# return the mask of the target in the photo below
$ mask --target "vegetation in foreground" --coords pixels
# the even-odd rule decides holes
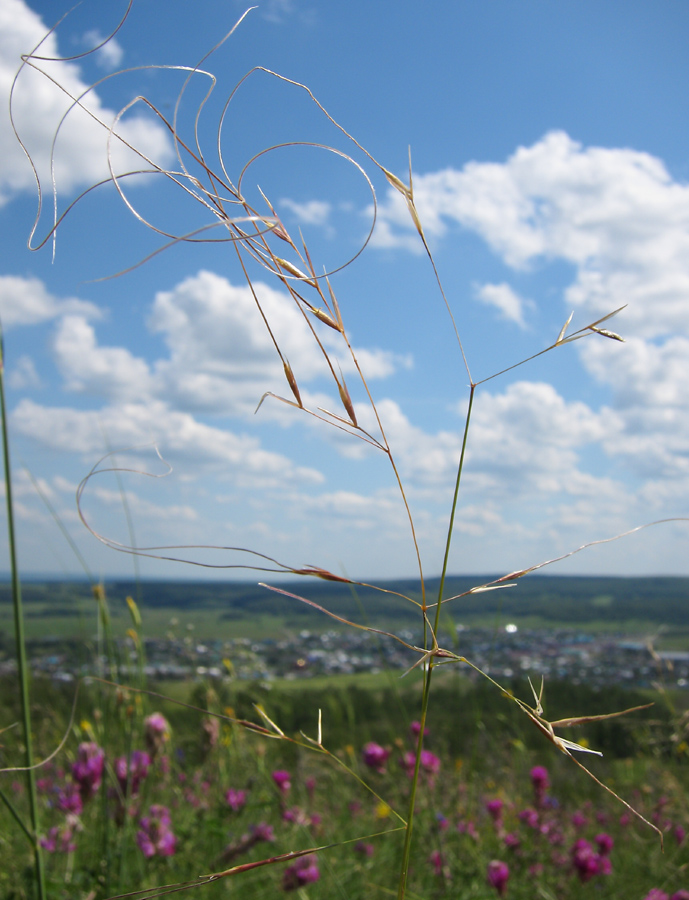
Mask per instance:
[[[36,772],[49,896],[97,900],[133,891],[139,896],[154,896],[162,886],[193,881],[200,896],[262,896],[275,891],[299,891],[302,898],[387,897],[395,888],[419,725],[412,717],[422,681],[408,687],[364,690],[334,682],[330,689],[262,693],[253,687],[198,685],[190,698],[193,710],[136,691],[95,683],[84,688],[66,746]],[[664,854],[657,835],[627,808],[570,764],[493,690],[439,682],[425,735],[409,886],[410,897],[580,897],[681,898],[688,898],[689,769],[686,744],[668,739],[683,717],[665,705],[628,719],[593,723],[575,739],[606,750],[605,759],[592,762],[592,770],[664,833]],[[0,895],[17,900],[32,897],[30,847],[5,807],[0,814],[3,866]],[[53,749],[70,714],[70,697],[49,683],[36,685],[42,708],[33,710],[41,755]],[[589,689],[554,685],[548,690],[551,712],[582,702],[592,711],[620,702],[623,691],[608,698]],[[25,788],[20,773],[4,773],[1,787],[20,816],[25,814]],[[15,727],[4,731],[3,766],[20,749]],[[304,738],[316,738],[320,704],[325,753]],[[201,886],[209,874],[226,872],[221,885]],[[252,693],[260,699],[263,714],[251,706]],[[626,704],[647,699],[642,695],[629,695]],[[3,722],[15,711],[4,707]],[[265,741],[265,728],[278,739]]]

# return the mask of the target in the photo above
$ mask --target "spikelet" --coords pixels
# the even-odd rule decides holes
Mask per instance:
[[[286,377],[293,394],[295,397],[300,408],[303,408],[303,405],[297,383],[292,369],[288,361],[286,359],[283,364]]]

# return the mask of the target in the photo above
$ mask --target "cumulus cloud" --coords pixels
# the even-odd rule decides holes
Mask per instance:
[[[74,298],[59,299],[50,294],[41,280],[37,278],[25,278],[17,276],[0,276],[0,315],[4,329],[22,325],[33,325],[53,319],[63,315],[73,313],[88,318],[96,319],[101,317],[101,311],[92,303]]]
[[[533,308],[532,301],[522,298],[506,283],[498,284],[485,284],[476,287],[476,297],[482,302],[497,309],[503,318],[516,324],[524,330],[527,326],[524,316],[525,310]]]
[[[41,386],[41,381],[32,358],[26,355],[22,355],[16,361],[9,370],[8,377],[8,384],[15,389],[24,389],[37,388]]]
[[[330,203],[323,201],[314,200],[303,203],[299,203],[288,198],[284,198],[280,200],[280,205],[290,210],[298,221],[305,224],[320,225],[326,225],[332,208]]]
[[[151,443],[160,445],[171,462],[190,463],[204,472],[213,471],[243,487],[282,488],[295,482],[318,484],[324,479],[321,473],[313,469],[296,466],[283,455],[262,449],[258,439],[209,426],[194,419],[191,415],[173,410],[163,402],[155,401],[145,404],[130,403],[108,406],[96,411],[87,411],[70,408],[46,407],[23,398],[12,413],[12,426],[18,433],[37,441],[53,450],[80,454],[92,458],[103,453],[105,438],[114,447],[133,447]]]
[[[613,326],[629,340],[624,346],[589,338],[574,345],[589,373],[613,390],[612,411],[608,420],[611,432],[602,444],[609,455],[637,474],[686,479],[689,454],[688,404],[689,360],[689,185],[673,180],[661,161],[649,154],[626,148],[583,147],[563,132],[553,132],[529,147],[520,147],[503,163],[470,162],[460,170],[451,169],[415,176],[415,197],[425,229],[440,239],[453,223],[478,233],[509,267],[525,270],[537,261],[563,260],[575,267],[575,277],[564,293],[566,309],[575,309],[574,325],[578,327],[626,304]],[[380,210],[386,244],[406,246],[412,227],[400,194],[390,191]],[[485,285],[479,289],[479,298],[498,307],[506,317],[523,322],[523,307],[507,285]]]
[[[92,393],[109,398],[129,399],[147,394],[151,379],[148,365],[141,359],[136,358],[124,347],[98,347],[93,327],[81,316],[67,315],[62,318],[53,342],[55,360],[65,380],[65,387],[69,390]]]
[[[84,34],[84,45],[90,48],[99,47],[95,52],[95,58],[98,65],[107,71],[111,71],[120,66],[124,57],[124,50],[115,37],[111,37],[106,43],[103,43],[106,37],[96,30],[90,30]]]
[[[460,170],[451,169],[415,176],[415,197],[424,226],[432,234],[442,236],[452,222],[479,233],[510,267],[524,268],[538,258],[566,260],[577,268],[577,276],[566,295],[566,302],[598,316],[626,303],[625,323],[632,333],[652,337],[689,328],[689,306],[685,301],[689,288],[689,186],[673,181],[661,161],[646,153],[620,148],[583,147],[563,132],[552,132],[530,147],[521,147],[504,163],[469,163]],[[402,197],[391,189],[379,212],[390,234],[405,239],[411,226]]]
[[[205,270],[179,283],[172,291],[157,293],[148,324],[153,332],[162,334],[171,356],[154,364],[159,396],[171,396],[185,409],[227,414],[253,413],[259,399],[267,391],[288,392],[282,365],[250,289],[246,286],[235,286],[227,279]],[[255,281],[254,288],[283,354],[290,363],[300,386],[329,375],[327,366],[302,315],[287,294]],[[355,348],[367,378],[385,378],[398,368],[411,366],[411,360],[376,348]],[[337,359],[344,373],[352,372],[354,367],[336,333],[324,327],[322,337],[324,345]]]
[[[45,74],[25,65],[17,80],[12,102],[13,117],[18,132],[32,158],[42,182],[50,185],[50,162],[51,146],[56,129],[71,101],[46,75],[52,77],[74,97],[80,97],[88,88],[77,63],[36,61]],[[108,176],[106,153],[107,129],[94,120],[94,116],[109,127],[116,112],[105,107],[96,92],[90,92],[84,101],[89,112],[79,109],[72,110],[58,137],[55,150],[55,173],[58,190],[69,190],[88,185]],[[21,55],[31,52],[42,40],[38,56],[60,59],[57,36],[53,33],[43,40],[48,30],[42,19],[21,0],[4,0],[0,7],[0,100],[7,109],[12,83],[21,63]],[[24,153],[10,127],[0,130],[0,204],[6,202],[18,192],[35,189],[34,175]],[[163,128],[154,122],[133,114],[118,125],[118,134],[158,163],[163,164],[172,158],[169,141]],[[115,139],[112,146],[115,171],[142,168],[142,159]]]

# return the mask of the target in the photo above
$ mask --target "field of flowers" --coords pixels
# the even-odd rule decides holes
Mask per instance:
[[[386,726],[393,739],[324,749],[327,744],[327,720],[323,720],[324,743],[276,730],[258,709],[252,724],[227,706],[215,713],[194,709],[166,717],[144,693],[105,687],[82,704],[65,747],[36,771],[41,811],[41,846],[45,854],[49,897],[96,899],[131,894],[146,897],[161,895],[169,885],[187,886],[197,896],[269,897],[297,891],[302,898],[389,897],[395,890],[401,853],[403,819],[411,783],[420,724],[396,728],[394,712]],[[439,736],[449,723],[432,720],[424,737],[408,892],[410,897],[512,898],[626,897],[653,900],[689,898],[689,812],[686,771],[680,759],[651,755],[612,760],[595,772],[664,833],[664,853],[656,833],[549,744],[536,753],[517,739],[505,745],[490,739],[478,760],[454,757]],[[22,773],[4,772],[0,786],[9,801],[0,814],[2,857],[0,896],[10,898],[33,897],[30,844],[11,818],[12,808],[25,817],[26,793]],[[4,767],[14,755],[12,728],[5,733]],[[208,709],[219,706],[210,689]],[[315,734],[318,710],[312,710]]]

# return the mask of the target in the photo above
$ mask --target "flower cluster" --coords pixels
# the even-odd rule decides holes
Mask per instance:
[[[308,884],[319,880],[320,874],[317,864],[317,855],[311,853],[298,858],[295,862],[286,868],[283,875],[282,886],[285,891],[290,891],[303,887]]]
[[[155,804],[150,807],[148,816],[142,817],[139,822],[140,828],[137,833],[137,844],[144,855],[148,858],[156,855],[163,856],[170,856],[175,853],[177,840],[172,830],[170,814],[168,808],[159,804]]]

